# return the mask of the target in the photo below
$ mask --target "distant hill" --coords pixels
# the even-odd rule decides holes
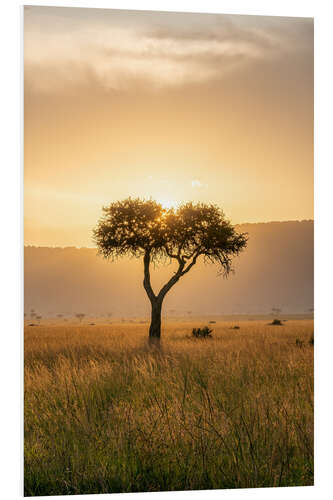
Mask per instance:
[[[166,298],[163,311],[172,314],[183,314],[191,311],[193,315],[197,314],[266,313],[273,307],[281,308],[284,313],[303,313],[313,306],[313,221],[289,221],[238,225],[238,230],[250,233],[248,247],[234,262],[235,273],[227,280],[217,276],[217,268],[200,263],[173,288]],[[143,266],[141,261],[125,259],[110,262],[97,255],[97,249],[68,247],[64,248],[36,247],[27,246],[25,250],[25,312],[33,308],[45,316],[58,313],[69,314],[84,312],[88,314],[104,314],[110,312],[115,316],[142,316],[149,314],[149,303],[142,286],[143,276]],[[173,270],[173,266],[160,266],[156,269],[155,286],[162,283]]]

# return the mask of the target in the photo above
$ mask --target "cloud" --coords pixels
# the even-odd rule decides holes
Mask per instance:
[[[232,16],[196,14],[170,14],[164,17],[159,13],[124,13],[120,16],[119,11],[108,11],[98,12],[94,9],[54,9],[46,7],[28,10],[25,17],[25,78],[27,87],[40,91],[57,90],[79,85],[99,85],[107,89],[128,90],[139,84],[160,88],[206,82],[222,78],[231,71],[257,60],[270,59],[289,51],[305,47],[309,38],[311,43],[311,24],[298,22],[288,19],[247,16]],[[184,16],[188,22],[184,24],[179,23]]]
[[[56,41],[57,37],[50,34],[46,43],[38,36],[33,35],[32,40],[27,39],[25,54],[25,74],[28,81],[40,90],[45,90],[50,86],[61,88],[64,85],[76,85],[87,80],[89,73],[102,87],[124,90],[132,86],[135,81],[152,84],[156,88],[167,86],[177,86],[189,83],[198,83],[212,80],[222,75],[246,58],[257,58],[261,56],[259,48],[244,41],[194,40],[182,41],[175,39],[156,39],[124,30],[113,30],[111,34],[106,32],[103,41],[82,39],[80,34],[71,40],[65,37]]]
[[[206,189],[208,188],[208,184],[204,184],[200,181],[196,179],[195,179],[191,181],[191,184],[192,188],[196,188],[201,189],[203,188]]]
[[[191,181],[191,187],[195,189],[206,189],[208,188],[208,184],[206,182],[205,184],[198,180],[199,179],[195,179]]]

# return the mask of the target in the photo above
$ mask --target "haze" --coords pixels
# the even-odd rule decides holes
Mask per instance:
[[[217,276],[218,271],[215,266],[204,265],[201,259],[191,272],[178,283],[166,297],[163,313],[169,317],[194,315],[249,314],[268,314],[273,307],[282,308],[282,314],[293,313],[303,314],[313,307],[313,221],[265,223],[241,225],[238,229],[249,233],[248,249],[234,261],[235,272],[227,280]],[[111,263],[97,255],[96,249],[25,247],[25,310],[28,314],[32,307],[45,317],[61,313],[69,315],[80,312],[92,315],[105,315],[110,312],[116,317],[149,317],[150,305],[143,288],[143,267],[141,259],[121,259]],[[152,270],[153,289],[158,290],[172,274],[173,265],[161,265]]]
[[[313,19],[196,14],[190,14],[25,6],[25,153],[25,243],[31,245],[66,246],[92,246],[91,231],[100,215],[102,205],[129,196],[151,197],[168,206],[187,200],[213,202],[221,206],[233,223],[313,219]]]

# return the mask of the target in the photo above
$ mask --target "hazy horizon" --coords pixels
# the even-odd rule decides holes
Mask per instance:
[[[235,272],[227,280],[217,276],[219,270],[214,266],[205,265],[201,258],[188,276],[183,278],[165,298],[165,312],[176,310],[178,315],[187,315],[187,310],[194,314],[268,313],[272,307],[282,308],[284,314],[296,312],[303,313],[313,305],[313,221],[291,221],[240,225],[239,231],[249,231],[248,249],[234,261]],[[149,315],[149,302],[143,288],[143,266],[142,259],[121,258],[114,261],[106,260],[97,254],[97,248],[57,247],[45,247],[25,246],[25,310],[36,309],[44,314],[50,311],[63,313],[63,311],[104,313],[111,310],[114,316],[135,317]],[[169,263],[152,268],[152,280],[154,289],[158,289],[173,272],[175,266]]]

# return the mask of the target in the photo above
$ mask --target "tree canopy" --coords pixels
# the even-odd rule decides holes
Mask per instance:
[[[217,264],[224,275],[228,275],[231,270],[232,258],[237,255],[246,245],[248,236],[244,233],[237,233],[220,208],[212,204],[195,203],[189,202],[183,204],[176,209],[172,208],[166,209],[160,204],[153,200],[145,200],[128,198],[122,201],[115,202],[103,208],[103,215],[94,231],[94,240],[103,256],[113,258],[126,255],[136,257],[143,256],[148,253],[151,261],[156,261],[166,258],[176,259],[182,268],[182,274],[187,273],[201,255],[206,261]]]

